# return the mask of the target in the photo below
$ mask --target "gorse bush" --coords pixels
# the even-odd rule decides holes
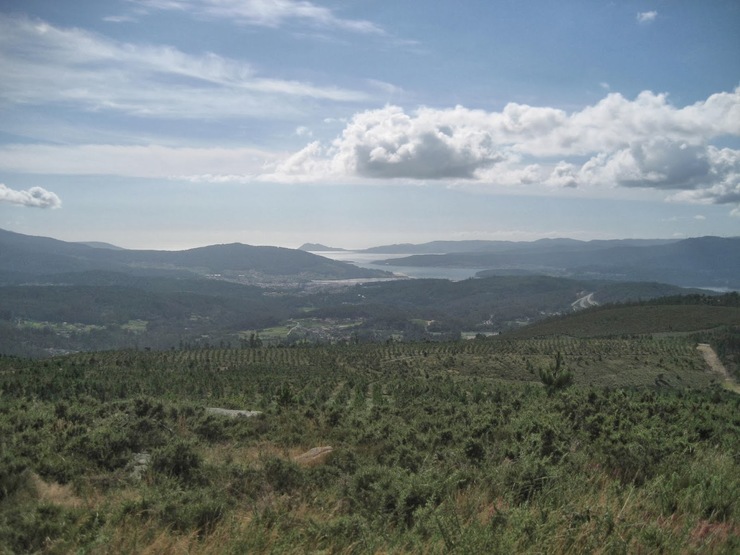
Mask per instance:
[[[154,451],[152,458],[152,468],[156,471],[171,477],[175,477],[186,483],[195,483],[203,480],[203,462],[202,457],[192,442],[181,440],[176,440]]]

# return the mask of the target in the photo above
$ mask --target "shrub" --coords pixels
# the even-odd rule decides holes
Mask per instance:
[[[564,368],[564,363],[562,355],[558,350],[554,363],[548,369],[539,369],[539,376],[542,382],[545,386],[549,395],[551,395],[556,391],[564,389],[573,384],[573,374]]]
[[[270,457],[264,463],[264,471],[267,482],[277,491],[281,493],[288,493],[298,488],[303,484],[304,478],[300,467],[291,461],[286,460],[278,457]]]
[[[24,462],[19,459],[12,459],[5,453],[0,459],[0,502],[10,498],[20,491],[30,487],[30,474]]]
[[[207,498],[208,492],[189,492],[165,503],[160,512],[160,518],[175,529],[183,531],[196,530],[202,535],[210,534],[223,517],[225,509],[224,505],[220,500]]]
[[[152,468],[156,471],[182,480],[185,482],[195,482],[202,478],[202,458],[191,443],[181,440],[176,440],[155,451],[152,455]]]

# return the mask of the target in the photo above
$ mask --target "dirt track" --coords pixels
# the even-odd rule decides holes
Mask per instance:
[[[740,387],[731,376],[721,361],[712,347],[708,344],[704,343],[699,343],[697,348],[701,353],[712,372],[720,375],[726,387],[736,392],[740,393]]]

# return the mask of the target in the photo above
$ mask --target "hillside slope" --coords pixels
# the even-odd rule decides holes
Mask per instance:
[[[716,297],[691,296],[669,297],[639,304],[615,305],[593,308],[567,315],[547,319],[516,330],[507,335],[518,338],[556,336],[567,336],[583,338],[651,334],[695,333],[727,326],[740,326],[740,297],[736,292]]]
[[[24,235],[0,229],[0,280],[6,283],[16,283],[42,276],[50,276],[55,274],[97,270],[141,274],[164,274],[178,276],[189,275],[219,274],[223,277],[248,281],[262,278],[289,277],[296,281],[308,281],[312,279],[340,279],[379,277],[390,275],[383,271],[362,269],[350,264],[332,260],[303,251],[269,246],[251,246],[238,243],[223,245],[217,245],[178,251],[111,249],[98,248],[84,244],[67,242],[49,238]]]

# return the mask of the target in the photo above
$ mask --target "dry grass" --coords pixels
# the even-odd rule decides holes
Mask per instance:
[[[37,495],[39,500],[66,508],[77,508],[90,505],[75,494],[71,485],[64,485],[53,482],[45,482],[38,474],[32,473],[30,479],[33,487]]]
[[[740,537],[740,526],[726,522],[716,523],[701,519],[691,531],[689,535],[690,544],[695,547],[704,550],[708,552],[712,552],[727,541],[730,537]]]

